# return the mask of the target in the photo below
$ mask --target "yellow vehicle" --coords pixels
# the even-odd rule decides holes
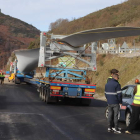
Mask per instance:
[[[13,81],[14,83],[15,79],[15,73],[11,73],[9,77],[8,78],[9,83],[11,81]]]

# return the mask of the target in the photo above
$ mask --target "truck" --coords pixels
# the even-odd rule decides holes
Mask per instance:
[[[82,103],[89,105],[91,101],[94,97],[96,86],[96,84],[91,84],[91,81],[87,77],[87,72],[92,71],[97,71],[96,62],[96,57],[97,41],[102,39],[106,39],[120,37],[131,36],[140,34],[140,28],[128,27],[110,27],[108,28],[104,28],[88,30],[83,32],[79,32],[72,35],[66,36],[48,34],[45,32],[41,32],[40,37],[40,48],[35,50],[31,50],[37,55],[33,55],[30,50],[30,53],[23,51],[16,52],[17,58],[20,65],[18,68],[21,66],[23,71],[26,72],[24,69],[28,70],[32,67],[36,66],[37,60],[38,58],[38,65],[40,72],[36,78],[32,79],[24,78],[24,81],[33,84],[37,85],[40,98],[44,101],[48,103],[53,99],[66,98],[76,98],[80,99]],[[56,64],[52,62],[53,60],[57,61],[58,59],[65,60],[61,58],[65,57],[68,60],[62,63]],[[74,61],[70,58],[76,59],[75,64],[68,65]],[[84,63],[84,65],[79,65],[80,61]],[[24,68],[22,64],[24,60]],[[45,72],[41,72],[43,68]],[[90,42],[93,43],[86,44]]]
[[[65,98],[78,98],[82,104],[89,105],[92,99],[94,99],[95,90],[96,88],[96,84],[91,84],[88,79],[87,76],[87,71],[91,71],[89,70],[95,71],[96,69],[96,53],[95,49],[97,44],[95,43],[90,44],[90,50],[89,48],[90,53],[86,54],[85,52],[86,48],[86,45],[76,48],[73,47],[63,43],[59,43],[55,40],[62,38],[64,36],[52,35],[51,34],[51,39],[50,38],[48,39],[47,36],[46,32],[41,32],[40,37],[40,44],[38,62],[38,66],[39,72],[37,71],[33,78],[28,78],[25,73],[24,80],[24,82],[32,84],[35,84],[38,88],[39,96],[44,102],[49,103],[52,101]],[[19,61],[21,56],[26,55],[27,58],[28,57],[28,63],[30,61],[29,58],[30,56],[31,60],[31,53],[27,56],[28,52],[28,51],[23,50],[25,51],[16,51],[15,53],[18,61],[17,61],[17,66],[20,71],[20,65],[18,65],[21,61]],[[76,66],[80,63],[78,61],[80,61],[84,64],[81,68]],[[28,70],[29,65],[33,65],[31,63],[26,65],[24,69]],[[21,79],[17,74],[17,79]],[[43,68],[44,72],[40,72]],[[55,63],[56,60],[59,63]],[[48,40],[52,41],[50,43]],[[76,61],[75,59],[77,59],[77,62]],[[23,68],[22,71],[24,71]],[[66,60],[63,59],[65,58]],[[23,58],[22,60],[23,63]],[[34,59],[33,62],[34,64]],[[76,62],[77,64],[75,65]]]

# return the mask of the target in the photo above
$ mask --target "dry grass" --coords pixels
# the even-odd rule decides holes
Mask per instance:
[[[98,55],[97,60],[97,71],[88,74],[89,77],[92,77],[92,83],[96,83],[97,85],[97,87],[96,92],[100,95],[104,95],[104,89],[106,82],[107,79],[110,75],[109,71],[114,68],[119,70],[120,76],[119,83],[123,86],[130,81],[135,77],[137,77],[140,73],[140,57],[136,57],[130,58],[119,57],[116,55],[112,55],[108,54],[110,55],[106,55],[106,57],[103,57],[103,55]],[[103,67],[100,63],[101,59],[104,64]],[[131,82],[134,84],[134,81]]]

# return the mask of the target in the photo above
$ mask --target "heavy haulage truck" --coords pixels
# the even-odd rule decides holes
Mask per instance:
[[[104,39],[114,38],[118,37],[133,36],[140,35],[140,28],[128,27],[114,27],[112,28],[104,28],[89,30],[77,33],[67,36],[48,34],[45,32],[41,32],[40,39],[40,48],[31,50],[23,50],[15,51],[16,56],[18,60],[17,67],[22,72],[26,75],[37,67],[38,67],[36,74],[33,79],[25,78],[24,79],[25,82],[37,85],[38,86],[39,96],[42,100],[48,103],[54,99],[56,100],[59,98],[79,98],[82,103],[89,105],[91,100],[94,99],[95,90],[96,88],[96,84],[92,84],[87,76],[87,72],[92,71],[97,71],[96,64],[96,53],[97,45],[96,41]],[[87,43],[91,43],[88,46]]]
[[[92,43],[89,47],[89,52],[91,53],[85,54],[86,46],[74,48],[63,43],[59,43],[55,40],[62,38],[62,36],[51,35],[51,43],[49,42],[48,44],[47,35],[45,32],[41,32],[40,39],[40,49],[33,50],[35,51],[33,52],[38,51],[39,55],[39,58],[37,54],[38,60],[38,71],[36,71],[36,74],[33,79],[25,78],[28,76],[24,76],[24,81],[27,83],[35,84],[38,86],[39,96],[42,100],[48,103],[52,101],[57,100],[61,98],[78,98],[80,99],[82,104],[90,105],[91,99],[94,99],[95,90],[96,86],[95,84],[90,84],[90,83],[86,75],[87,75],[87,70],[90,70],[95,71],[96,69],[96,43]],[[20,70],[20,67],[26,70],[26,71],[23,70],[25,75],[29,75],[28,74],[30,70],[28,72],[29,65],[28,63],[24,68],[23,67],[23,65],[18,65],[18,64],[24,60],[26,61],[30,61],[30,57],[32,59],[31,52],[29,53],[27,52],[32,50],[23,50],[21,51],[15,51],[18,60],[17,63],[17,66]],[[32,60],[33,61],[31,64],[30,62],[30,67],[32,67],[33,63],[35,63],[35,60]],[[20,77],[16,77],[16,81],[20,81]],[[80,62],[78,61],[82,61],[81,65],[84,67],[78,67],[78,65],[80,66]],[[23,58],[25,54],[26,58]],[[87,60],[83,58],[87,58],[89,60]],[[20,62],[21,57],[22,59]],[[29,56],[26,55],[29,54]],[[27,58],[28,60],[25,60]]]

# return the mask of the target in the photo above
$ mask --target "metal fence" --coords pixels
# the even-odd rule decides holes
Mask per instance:
[[[97,53],[102,54],[115,54],[126,53],[139,52],[140,52],[140,48],[127,48],[123,49],[119,48],[118,49],[114,49],[106,50],[99,49],[98,48]]]

